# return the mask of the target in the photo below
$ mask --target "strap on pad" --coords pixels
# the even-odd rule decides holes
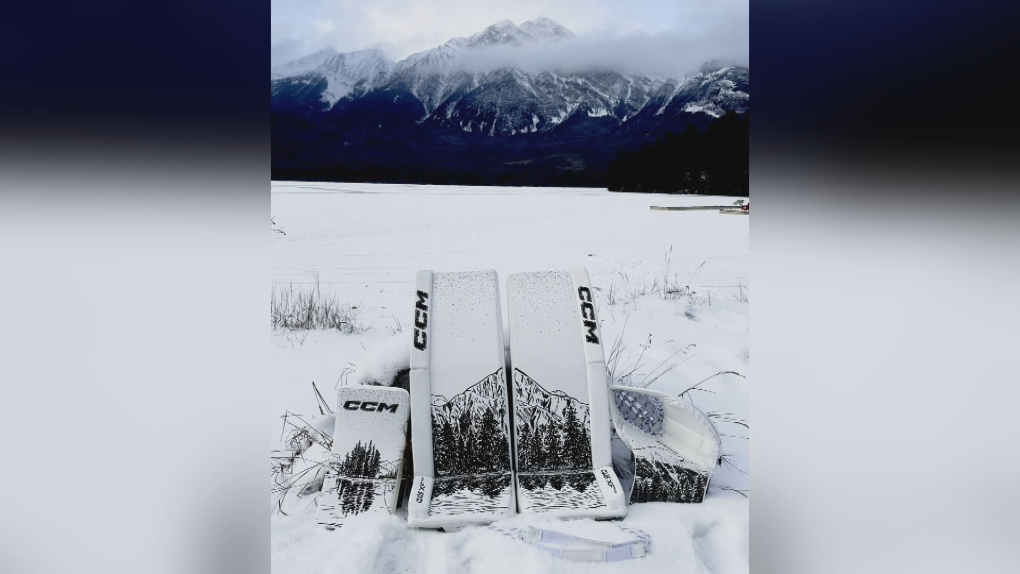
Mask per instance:
[[[576,537],[560,532],[529,526],[524,530],[514,528],[504,529],[491,525],[488,527],[504,535],[529,544],[547,553],[567,561],[584,562],[613,562],[643,557],[650,549],[651,539],[647,534],[639,530],[620,526],[621,529],[635,536],[635,540],[618,543]]]

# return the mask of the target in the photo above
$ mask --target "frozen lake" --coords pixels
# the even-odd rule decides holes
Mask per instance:
[[[406,294],[418,269],[466,270],[495,268],[503,279],[510,272],[585,266],[596,285],[620,284],[625,273],[634,285],[663,272],[665,255],[672,245],[671,271],[683,279],[705,261],[694,280],[695,285],[748,285],[748,218],[721,215],[716,212],[659,212],[650,210],[649,205],[729,205],[737,198],[611,193],[603,189],[553,188],[518,188],[274,182],[272,186],[272,216],[286,235],[274,234],[272,245],[272,282],[279,284],[308,284],[317,277],[349,301],[364,301],[367,311],[381,307],[393,293]]]

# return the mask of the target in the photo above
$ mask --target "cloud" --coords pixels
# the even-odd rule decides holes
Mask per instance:
[[[308,54],[305,45],[292,38],[283,38],[271,45],[271,50],[270,54],[271,58],[270,63],[273,66],[294,60]]]
[[[325,20],[321,20],[313,21],[312,24],[313,26],[320,34],[327,35],[331,33],[337,29],[332,19],[327,19]]]
[[[747,63],[748,39],[748,0],[561,0],[555,3],[540,0],[428,0],[273,0],[271,11],[271,64],[275,65],[329,46],[341,52],[378,48],[397,61],[413,53],[441,45],[453,37],[470,35],[504,18],[518,23],[545,15],[575,32],[579,38],[554,47],[526,48],[518,52],[496,50],[465,63],[483,68],[502,59],[518,63],[518,67],[535,69],[556,58],[562,69],[599,64],[654,75],[669,75],[697,69],[703,61],[721,58]]]
[[[516,67],[531,72],[550,71],[573,73],[607,69],[625,73],[657,77],[681,75],[696,71],[706,62],[715,61],[748,65],[748,43],[746,19],[743,23],[735,22],[722,29],[706,30],[698,34],[670,31],[653,34],[638,32],[621,35],[593,33],[570,40],[517,47],[503,47],[467,52],[461,60],[466,70],[485,71],[498,68]]]

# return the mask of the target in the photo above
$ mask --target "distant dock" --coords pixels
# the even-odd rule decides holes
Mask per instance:
[[[649,206],[651,210],[666,211],[686,211],[709,210],[734,209],[734,205],[722,205],[700,206],[653,206]]]

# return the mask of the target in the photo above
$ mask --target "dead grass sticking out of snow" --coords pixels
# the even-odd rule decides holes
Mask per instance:
[[[360,310],[358,306],[340,302],[335,294],[323,293],[317,275],[312,286],[296,287],[292,284],[285,288],[273,286],[271,294],[271,321],[273,327],[292,330],[335,329],[347,334],[355,334],[365,332],[368,328],[359,321]]]

